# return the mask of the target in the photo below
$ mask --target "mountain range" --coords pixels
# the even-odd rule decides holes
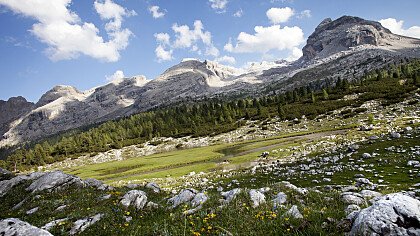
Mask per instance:
[[[368,71],[409,58],[420,58],[420,39],[411,38],[394,34],[379,23],[350,16],[344,16],[335,20],[327,19],[323,20],[309,37],[303,49],[303,56],[295,62],[280,61],[255,63],[246,69],[239,69],[222,65],[212,61],[201,61],[193,59],[184,60],[180,63],[168,69],[155,79],[149,80],[142,76],[114,80],[108,84],[85,91],[80,91],[71,86],[56,86],[44,94],[36,104],[26,101],[24,97],[11,98],[7,101],[0,101],[0,147],[36,140],[64,131],[126,116],[176,102],[213,97],[246,96],[258,96],[267,93],[281,93],[302,86],[313,86],[343,78],[350,80],[358,78]]]

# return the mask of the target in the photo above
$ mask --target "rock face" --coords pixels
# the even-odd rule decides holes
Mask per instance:
[[[0,221],[0,235],[5,236],[53,236],[49,232],[31,225],[29,223],[13,218],[9,218],[4,220]]]
[[[79,178],[75,176],[66,174],[60,171],[53,171],[55,172],[51,172],[47,173],[38,179],[33,182],[26,190],[31,192],[33,193],[46,190],[51,191],[60,189],[68,187],[73,185],[78,186],[84,186],[83,181]]]
[[[24,98],[20,96],[18,97],[13,97],[11,98],[7,101],[0,100],[0,137],[10,129],[10,124],[17,119],[27,113],[33,109],[34,105],[32,102],[29,102]]]
[[[348,50],[353,47],[364,45],[375,46],[385,46],[391,42],[397,41],[399,37],[393,34],[387,29],[377,22],[365,20],[361,18],[349,16],[344,16],[334,21],[329,18],[326,19],[320,23],[313,34],[308,37],[307,44],[303,49],[303,59],[306,61],[312,60],[316,58],[324,58],[339,52]]]
[[[396,193],[383,196],[369,207],[360,211],[351,229],[350,235],[419,235],[420,225],[420,201],[401,193]]]
[[[13,145],[23,141],[39,139],[59,132],[126,116],[173,102],[185,101],[206,97],[213,97],[221,94],[229,96],[262,94],[265,88],[269,87],[277,93],[293,89],[298,86],[304,86],[316,82],[318,78],[331,79],[335,80],[339,77],[345,77],[350,79],[362,76],[365,70],[373,70],[404,58],[420,58],[420,40],[392,34],[389,30],[383,27],[377,22],[370,21],[355,17],[345,16],[335,20],[327,19],[322,22],[308,39],[307,44],[303,49],[303,57],[296,62],[290,63],[280,61],[273,63],[263,63],[259,66],[252,65],[249,69],[237,69],[209,61],[187,60],[168,69],[154,80],[147,80],[142,76],[138,76],[116,80],[106,85],[82,92],[71,86],[57,86],[45,93],[35,105],[18,98],[19,107],[23,109],[13,110],[15,106],[0,104],[0,134],[4,134],[0,146]]]

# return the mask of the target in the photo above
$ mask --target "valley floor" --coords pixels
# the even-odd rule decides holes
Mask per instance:
[[[417,204],[420,193],[420,133],[420,114],[419,103],[403,102],[386,107],[381,107],[374,103],[366,104],[368,111],[349,118],[341,118],[339,110],[311,121],[304,118],[292,121],[278,122],[275,118],[265,122],[267,127],[264,131],[260,121],[252,121],[239,130],[217,136],[198,139],[160,139],[161,143],[156,145],[134,146],[97,155],[97,163],[87,162],[85,157],[41,167],[43,171],[61,170],[74,176],[58,172],[51,172],[40,177],[17,177],[7,182],[0,182],[0,219],[17,218],[38,227],[43,227],[55,235],[238,235],[343,235],[348,232],[352,235],[357,235],[368,226],[374,233],[379,223],[366,217],[377,207],[387,210],[381,204],[398,206],[394,213],[404,221],[404,209],[411,214],[414,208],[402,208],[406,202]],[[414,235],[418,232],[417,223],[408,220],[402,225],[383,218],[383,214],[378,219],[388,222],[390,232],[401,232]],[[96,182],[85,178],[95,178],[107,184]],[[181,143],[184,149],[178,150],[174,147]],[[264,152],[270,152],[265,158],[260,155]]]

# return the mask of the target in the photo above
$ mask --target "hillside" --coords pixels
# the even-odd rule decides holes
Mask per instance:
[[[392,63],[398,63],[403,59],[416,58],[420,57],[420,40],[393,34],[377,22],[369,21],[356,17],[344,16],[336,20],[327,19],[322,22],[309,37],[301,58],[293,63],[275,63],[268,66],[253,66],[246,70],[241,70],[221,65],[215,62],[207,61],[187,60],[168,69],[157,78],[152,80],[148,80],[142,76],[120,80],[83,92],[68,86],[57,86],[42,96],[36,107],[19,115],[7,130],[3,131],[0,146],[14,145],[27,141],[38,140],[65,131],[123,117],[178,102],[216,97],[259,96],[269,93],[281,93],[305,86],[319,87],[327,83],[334,83],[339,78],[345,78],[350,81],[361,77],[365,72],[380,68]]]

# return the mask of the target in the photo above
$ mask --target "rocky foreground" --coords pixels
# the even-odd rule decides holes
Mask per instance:
[[[123,218],[125,227],[135,220],[130,212],[142,212],[150,216],[158,212],[164,212],[168,215],[179,214],[179,219],[192,219],[196,214],[207,213],[206,222],[230,208],[238,207],[256,212],[255,221],[266,219],[312,223],[306,220],[310,215],[309,203],[314,198],[322,198],[322,202],[331,204],[323,205],[321,211],[326,211],[329,207],[340,206],[342,209],[331,209],[345,213],[341,219],[326,217],[319,222],[322,229],[330,228],[338,234],[359,235],[420,235],[420,201],[415,192],[408,191],[386,194],[368,189],[372,189],[372,185],[360,179],[355,185],[341,186],[334,186],[334,190],[325,188],[321,191],[316,188],[304,188],[296,186],[286,181],[279,182],[262,188],[254,189],[235,187],[226,190],[221,186],[214,192],[201,191],[191,188],[183,189],[179,191],[165,192],[155,183],[149,183],[143,186],[133,184],[118,190],[125,192],[117,192],[114,188],[94,179],[83,180],[78,177],[66,174],[60,171],[41,173],[37,173],[10,178],[12,174],[1,169],[1,175],[4,180],[0,182],[0,196],[2,200],[2,204],[12,208],[7,210],[8,214],[16,215],[10,212],[19,212],[23,219],[18,219],[13,217],[7,218],[4,211],[1,216],[0,227],[0,235],[6,236],[31,235],[52,235],[55,231],[60,235],[90,235],[96,232],[89,229],[97,227],[103,219],[102,227],[106,225],[111,218]],[[103,212],[90,212],[86,215],[78,214],[80,218],[72,217],[59,218],[60,213],[71,207],[73,211],[87,212],[82,208],[84,195],[87,188],[91,193],[95,193],[95,205],[112,200],[112,204],[105,204],[104,209],[109,208]],[[205,234],[234,235],[229,230],[219,227],[215,232],[210,224],[198,231],[186,232],[195,235]],[[80,200],[80,209],[77,202],[54,199],[47,200],[50,194],[57,194],[66,197],[66,194],[79,195],[74,198]],[[278,234],[287,233],[291,230],[295,230],[291,223],[285,231],[274,231],[270,234]],[[149,235],[155,233],[144,231],[135,231],[139,234]],[[45,219],[38,220],[30,217],[38,214]],[[24,221],[26,219],[36,222],[36,226]],[[41,213],[50,209],[54,209],[45,216]],[[106,228],[100,234],[108,234]],[[241,235],[248,235],[249,232],[242,232]],[[240,185],[233,180],[233,185]],[[332,197],[328,192],[335,192]],[[44,203],[37,206],[33,203]],[[239,206],[238,202],[245,202]],[[91,208],[96,208],[92,203]],[[320,212],[321,217],[325,214]]]

